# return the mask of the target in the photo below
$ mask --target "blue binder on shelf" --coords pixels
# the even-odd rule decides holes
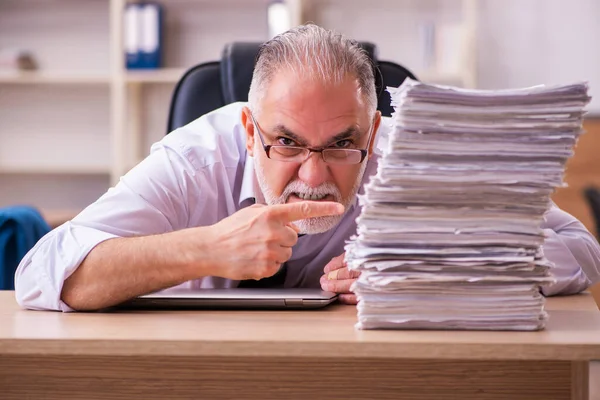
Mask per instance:
[[[124,45],[126,54],[126,69],[154,69],[162,67],[162,48],[163,36],[162,32],[163,18],[163,9],[159,4],[152,2],[142,2],[138,3],[127,3],[124,14],[124,37],[125,41]]]

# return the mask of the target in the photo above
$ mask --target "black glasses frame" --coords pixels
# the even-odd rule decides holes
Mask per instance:
[[[263,148],[268,158],[271,159],[270,150],[274,147],[295,148],[309,151],[306,157],[303,161],[309,158],[311,153],[320,153],[323,161],[327,163],[327,162],[323,156],[323,152],[329,150],[336,150],[338,149],[322,148],[314,148],[302,146],[293,146],[273,145],[269,145],[265,144],[264,138],[262,134],[261,130],[258,124],[250,112],[250,117],[257,131]],[[354,151],[358,151],[362,154],[359,162],[353,163],[339,163],[342,164],[359,164],[363,162],[366,157],[368,153],[368,148],[369,144],[373,131],[373,126],[371,126],[367,143],[367,148],[363,149],[340,149],[338,150]],[[284,160],[276,160],[281,161],[287,162]],[[293,160],[288,162],[294,162]]]

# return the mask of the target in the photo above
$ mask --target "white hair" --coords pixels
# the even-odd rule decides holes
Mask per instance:
[[[360,47],[356,41],[347,38],[342,35],[313,24],[299,26],[277,36],[263,44],[258,55],[249,92],[249,105],[253,113],[260,114],[259,105],[266,91],[276,72],[286,69],[293,72],[297,76],[309,79],[315,79],[328,84],[339,84],[350,76],[356,78],[361,93],[368,108],[369,115],[374,115],[377,107],[377,97],[375,84],[373,64],[367,52]]]

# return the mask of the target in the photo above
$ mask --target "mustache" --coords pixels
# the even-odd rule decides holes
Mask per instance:
[[[314,196],[323,197],[327,195],[331,195],[336,202],[341,202],[342,198],[341,194],[339,190],[336,185],[330,182],[326,182],[316,187],[310,187],[300,180],[296,180],[289,183],[285,188],[281,196],[286,202],[291,194],[299,193],[301,194]]]

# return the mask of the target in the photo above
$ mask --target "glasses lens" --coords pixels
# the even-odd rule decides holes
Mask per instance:
[[[324,161],[328,163],[343,164],[355,164],[361,161],[362,154],[360,150],[333,149],[327,149],[323,151],[323,157]]]
[[[304,154],[307,150],[301,147],[283,146],[272,146],[271,149],[270,154],[272,158],[282,159],[295,158]]]

